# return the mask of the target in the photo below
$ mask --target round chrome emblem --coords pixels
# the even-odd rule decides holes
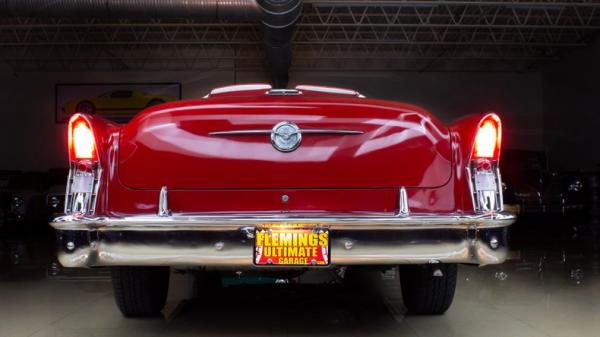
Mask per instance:
[[[290,152],[296,149],[301,144],[302,136],[299,127],[295,124],[291,122],[282,122],[275,125],[272,130],[271,135],[271,141],[273,146],[278,150],[282,152]]]

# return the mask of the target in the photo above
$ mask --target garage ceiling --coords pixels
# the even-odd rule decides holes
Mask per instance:
[[[488,71],[526,71],[534,69],[545,61],[558,59],[563,53],[586,46],[597,37],[600,29],[600,3],[595,1],[431,1],[304,0],[304,12],[297,24],[293,47],[293,70],[315,69],[322,70]],[[189,20],[160,20],[154,19],[128,20],[13,18],[0,20],[0,57],[15,71],[93,71],[116,70],[156,70],[265,69],[265,60],[261,33],[258,25],[249,23],[208,22]]]

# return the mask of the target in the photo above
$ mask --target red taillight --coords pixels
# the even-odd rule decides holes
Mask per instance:
[[[483,118],[479,125],[475,138],[472,155],[472,159],[485,159],[498,160],[500,152],[501,140],[501,123],[499,118],[495,114],[491,114]]]
[[[92,128],[88,120],[82,115],[76,114],[71,117],[69,122],[68,135],[68,142],[70,159],[71,161],[78,160],[87,160],[98,161],[95,137]]]

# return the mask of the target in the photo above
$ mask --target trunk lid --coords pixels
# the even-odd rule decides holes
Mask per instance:
[[[451,175],[451,142],[448,129],[422,109],[406,104],[357,98],[317,97],[260,97],[218,98],[172,103],[151,108],[136,117],[122,129],[118,157],[118,173],[122,183],[132,189],[159,189],[163,186],[173,189],[318,189],[341,188],[437,187],[447,183]],[[270,129],[284,121],[294,122],[301,130],[302,138],[298,148],[289,152],[278,151],[271,142]],[[335,133],[342,130],[348,133]]]

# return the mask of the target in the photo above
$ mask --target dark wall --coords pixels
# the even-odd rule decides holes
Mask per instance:
[[[371,97],[409,102],[426,108],[441,120],[448,123],[469,114],[491,112],[497,112],[503,120],[504,130],[503,147],[514,149],[543,150],[542,123],[542,78],[539,72],[514,73],[432,72],[339,72],[313,72],[291,73],[292,85],[299,83],[311,83],[351,88]]]
[[[586,49],[578,50],[563,57],[561,61],[553,64],[549,64],[544,68],[543,75],[544,143],[548,155],[550,167],[557,170],[596,170],[600,168],[600,107],[599,103],[600,95],[600,40]]]
[[[233,79],[232,72],[216,71],[194,73],[176,72],[133,72],[123,73],[115,72],[77,73],[28,73],[12,74],[8,72],[0,73],[0,100],[3,106],[0,115],[0,170],[20,170],[43,171],[57,167],[66,167],[68,162],[66,149],[67,145],[66,123],[55,123],[55,83],[108,83],[131,82],[149,83],[156,82],[180,82],[182,86],[182,94],[183,98],[202,97],[213,87],[231,84]]]
[[[431,73],[341,72],[292,72],[290,86],[300,83],[337,86],[355,89],[370,97],[405,101],[423,106],[431,111],[443,121],[448,122],[467,114],[494,111],[502,115],[506,129],[504,145],[508,148],[542,149],[542,78],[540,73]],[[14,74],[8,70],[0,72],[0,99],[2,103],[0,120],[0,169],[13,169],[42,171],[55,167],[67,166],[66,139],[66,123],[55,123],[55,83],[112,82],[181,82],[183,98],[196,98],[204,96],[212,88],[235,83],[262,82],[269,81],[264,73],[223,71],[187,72],[144,72],[48,73],[28,73]]]

